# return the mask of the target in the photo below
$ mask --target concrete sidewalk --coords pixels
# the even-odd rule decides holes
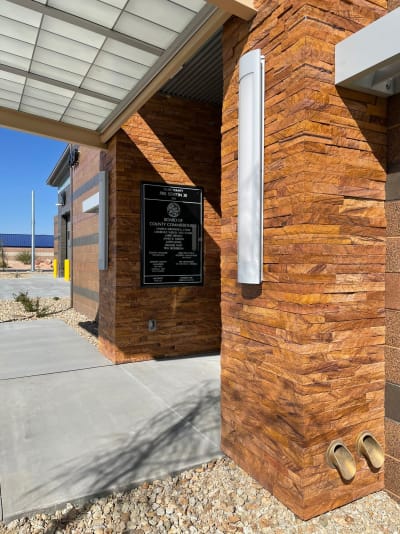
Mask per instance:
[[[220,456],[219,373],[219,356],[145,362],[115,366],[99,354],[97,350],[61,321],[44,320],[25,323],[0,324],[0,478],[3,519],[7,520],[36,510],[51,509],[70,501],[77,501],[117,489],[131,487],[145,480],[156,479]]]
[[[61,278],[54,278],[52,273],[29,273],[20,278],[0,278],[0,300],[10,300],[21,291],[28,291],[29,296],[34,297],[70,297],[70,283]]]

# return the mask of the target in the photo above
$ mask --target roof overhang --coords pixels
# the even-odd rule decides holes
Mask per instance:
[[[63,153],[49,176],[46,181],[47,185],[60,188],[58,187],[62,186],[66,179],[69,175],[70,169],[69,165],[70,151],[70,147],[71,146],[67,145]]]
[[[400,41],[398,37],[398,33],[400,26],[400,9],[399,7],[381,18],[337,44],[335,51],[335,81],[336,85],[371,94],[384,97],[389,97],[400,92]]]
[[[123,123],[166,83],[224,23],[232,14],[247,20],[257,13],[251,0],[71,0],[65,3],[61,0],[1,0],[0,9],[0,125],[74,143],[103,148]]]

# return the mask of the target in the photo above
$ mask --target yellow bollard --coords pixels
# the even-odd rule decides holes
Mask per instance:
[[[64,279],[68,281],[70,280],[70,260],[66,259],[65,261],[64,259]]]
[[[58,272],[58,261],[59,260],[55,259],[53,261],[53,277],[56,278],[57,278]]]

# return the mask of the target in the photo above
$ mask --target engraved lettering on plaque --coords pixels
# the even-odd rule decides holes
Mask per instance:
[[[143,286],[160,286],[199,285],[203,284],[203,193],[202,188],[151,183],[142,183],[141,196],[141,282]]]

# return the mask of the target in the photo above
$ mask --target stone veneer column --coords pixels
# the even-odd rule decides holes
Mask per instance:
[[[336,89],[334,82],[334,44],[386,13],[382,1],[352,2],[260,1],[255,2],[260,10],[250,25],[233,18],[225,24],[223,40],[225,94],[222,125],[222,449],[304,520],[383,488],[383,471],[372,473],[365,460],[356,456],[355,443],[359,432],[369,430],[383,443],[384,358],[385,218],[384,214],[386,150],[385,101],[372,96]],[[259,286],[240,285],[236,281],[238,59],[244,52],[260,47],[266,58],[265,147],[264,282]],[[336,470],[328,467],[324,456],[331,440],[342,439],[355,457],[358,472],[352,482],[345,485]]]

